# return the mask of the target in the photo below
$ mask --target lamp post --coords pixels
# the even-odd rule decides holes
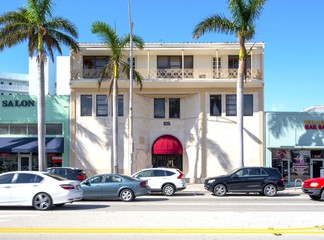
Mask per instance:
[[[131,19],[130,2],[130,0],[128,0],[128,10],[130,29],[130,60],[129,62],[130,66],[129,95],[129,147],[130,151],[129,168],[129,174],[130,176],[133,172],[133,163],[134,147],[133,128],[133,23]]]

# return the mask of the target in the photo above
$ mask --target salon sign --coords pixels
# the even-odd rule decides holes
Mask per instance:
[[[324,120],[305,120],[304,123],[304,128],[307,130],[324,130]]]
[[[35,105],[35,101],[33,100],[3,100],[1,104],[2,107],[34,107]]]

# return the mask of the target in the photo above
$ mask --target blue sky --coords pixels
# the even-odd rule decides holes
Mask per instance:
[[[324,20],[324,0],[268,0],[264,8],[263,14],[257,22],[257,34],[252,41],[265,43],[265,111],[299,111],[310,106],[324,104],[323,90],[324,82],[324,32],[323,28]],[[216,13],[228,15],[227,0],[131,0],[131,13],[134,24],[134,34],[140,35],[146,42],[236,42],[237,40],[234,36],[222,34],[209,33],[197,40],[192,40],[192,31],[195,25],[205,18]],[[75,24],[79,33],[78,42],[99,42],[98,38],[90,32],[91,24],[97,20],[106,22],[112,26],[116,26],[117,32],[121,35],[129,33],[128,6],[128,0],[52,0],[55,4],[54,15],[67,18]],[[26,44],[20,45],[0,52],[0,72],[28,73],[28,53]],[[25,4],[25,0],[0,0],[0,14],[17,9]],[[66,47],[63,55],[69,55]]]

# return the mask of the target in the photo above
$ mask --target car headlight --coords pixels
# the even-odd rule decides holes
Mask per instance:
[[[212,184],[215,180],[216,179],[212,179],[208,180],[207,184]]]
[[[320,185],[316,182],[312,182],[311,184],[310,182],[310,187],[318,187]]]

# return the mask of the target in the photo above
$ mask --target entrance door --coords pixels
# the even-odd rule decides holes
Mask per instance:
[[[277,168],[283,177],[284,178],[285,184],[289,184],[290,180],[291,164],[291,160],[289,159],[273,159],[272,163],[272,167]]]
[[[320,177],[320,171],[323,166],[324,168],[324,159],[310,159],[310,166],[311,164],[310,171],[310,176],[311,178],[315,178]]]
[[[19,152],[18,157],[18,171],[31,171],[32,169],[32,158],[31,154],[20,154]]]

